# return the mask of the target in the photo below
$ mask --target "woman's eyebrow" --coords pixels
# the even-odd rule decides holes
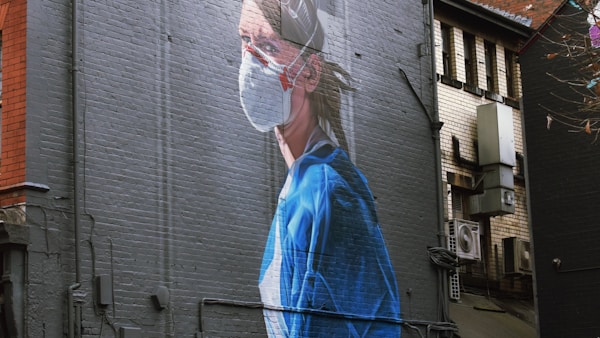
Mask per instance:
[[[274,40],[278,39],[276,35],[272,33],[270,34],[266,32],[265,31],[264,27],[258,27],[260,28],[256,31],[252,33],[254,33],[254,38],[258,40],[259,39],[263,39]],[[238,29],[241,35],[242,34],[249,34],[250,32],[248,29],[242,26],[239,26]]]

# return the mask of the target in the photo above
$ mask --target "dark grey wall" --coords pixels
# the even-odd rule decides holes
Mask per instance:
[[[572,79],[583,78],[579,73],[581,66],[588,64],[589,60],[572,60],[561,56],[548,60],[546,54],[564,51],[550,41],[562,41],[562,35],[572,34],[573,38],[587,33],[586,15],[566,5],[554,21],[543,32],[543,36],[535,40],[520,56],[523,83],[524,123],[526,138],[531,225],[534,248],[536,289],[539,320],[539,332],[541,337],[582,337],[596,335],[600,328],[597,317],[600,294],[597,285],[600,275],[596,258],[600,256],[598,220],[600,216],[598,207],[600,179],[597,168],[600,164],[598,154],[600,143],[593,143],[594,135],[588,135],[583,132],[570,132],[577,129],[553,121],[548,130],[546,117],[550,112],[571,113],[576,112],[578,108],[574,102],[582,102],[582,98],[569,86],[552,79],[547,72],[561,79]],[[561,272],[556,271],[552,263],[555,257],[562,261]]]
[[[250,126],[240,108],[237,81],[241,50],[237,30],[241,2],[209,0],[189,1],[113,1],[80,1],[79,26],[79,83],[81,212],[81,283],[75,298],[81,301],[84,336],[112,336],[107,333],[122,326],[140,327],[146,337],[193,337],[200,328],[200,302],[204,297],[250,302],[258,302],[257,275],[276,197],[286,171],[272,133],[260,134]],[[376,198],[380,221],[398,279],[403,319],[437,320],[437,273],[428,261],[426,246],[437,246],[436,203],[434,148],[428,119],[397,68],[402,67],[426,105],[431,103],[430,58],[417,55],[418,45],[427,43],[426,7],[415,1],[383,1],[373,2],[331,0],[328,6],[330,49],[328,59],[339,62],[355,79],[359,90],[345,99],[346,123],[355,127],[349,134],[354,161],[364,173]],[[28,221],[32,235],[29,257],[28,333],[32,337],[61,337],[66,328],[66,291],[75,282],[73,215],[70,72],[70,0],[31,2],[28,8],[28,126],[27,180],[49,185],[51,191],[28,195]],[[202,310],[202,329],[210,336],[261,336],[264,332],[260,310],[207,304]],[[112,281],[114,303],[104,308],[95,303],[94,277],[105,274]],[[171,296],[167,309],[156,311],[150,298],[158,286],[167,286]]]
[[[26,181],[51,187],[48,193],[28,191],[26,211],[31,243],[28,248],[25,282],[25,304],[26,312],[24,328],[18,327],[22,337],[62,337],[66,327],[66,288],[74,282],[72,217],[73,213],[71,138],[70,89],[71,60],[70,53],[70,1],[57,0],[45,2],[27,1],[27,75],[26,130],[27,145],[26,154]],[[88,285],[90,278],[88,274],[86,281]]]

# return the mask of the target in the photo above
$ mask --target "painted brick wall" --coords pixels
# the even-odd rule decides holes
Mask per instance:
[[[521,63],[523,71],[524,111],[524,125],[527,144],[531,218],[535,258],[539,336],[548,337],[575,336],[591,336],[600,330],[596,314],[600,293],[594,282],[600,278],[600,271],[593,257],[599,257],[600,249],[597,244],[600,238],[597,222],[600,213],[597,207],[599,179],[596,168],[599,164],[598,155],[598,143],[594,141],[595,133],[573,132],[574,127],[564,125],[555,120],[548,128],[547,117],[549,113],[575,113],[580,107],[572,103],[582,99],[570,86],[551,78],[548,73],[560,79],[579,77],[580,61],[560,57],[550,60],[545,56],[554,50],[544,41],[559,41],[564,34],[585,34],[589,29],[585,13],[579,12],[569,5],[565,5],[551,26],[521,54]],[[556,270],[552,263],[555,258],[561,259],[560,272]]]
[[[117,1],[83,1],[79,15],[80,132],[81,198],[81,285],[74,296],[81,308],[83,337],[96,337],[124,326],[140,328],[147,337],[192,337],[201,330],[208,336],[264,336],[264,324],[260,310],[238,304],[259,301],[257,279],[268,230],[286,170],[272,133],[260,134],[250,126],[243,113],[238,98],[238,69],[240,62],[240,43],[237,30],[241,2],[203,1]],[[418,57],[418,45],[427,43],[423,5],[418,2],[327,1],[329,44],[328,58],[341,64],[355,78],[358,91],[344,98],[344,120],[352,158],[365,175],[376,198],[379,219],[397,276],[404,319],[437,320],[437,273],[427,258],[427,246],[437,246],[435,161],[429,121],[418,100],[431,107],[430,56]],[[71,119],[70,112],[70,1],[58,0],[32,3],[28,9],[28,61],[28,87],[28,137],[38,132],[40,136],[28,141],[28,180],[49,185],[50,191],[28,194],[28,220],[32,232],[28,329],[31,337],[59,337],[65,329],[65,292],[75,281],[73,218]],[[97,304],[93,280],[100,275],[108,276],[113,288],[108,307]],[[162,285],[171,293],[166,309],[156,310],[150,296]],[[404,70],[420,97],[415,97],[398,68]],[[235,306],[215,304],[226,300],[238,302]],[[406,331],[404,337],[418,337],[416,332]],[[199,306],[205,297],[214,300]]]

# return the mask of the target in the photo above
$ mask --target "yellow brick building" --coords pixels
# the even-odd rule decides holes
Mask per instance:
[[[520,73],[517,53],[519,46],[530,34],[529,21],[525,18],[508,14],[490,7],[484,7],[467,2],[441,1],[435,7],[435,53],[437,80],[437,105],[440,120],[443,124],[440,135],[443,186],[445,190],[445,218],[449,244],[461,258],[460,274],[450,277],[451,298],[460,299],[460,291],[470,287],[491,291],[521,295],[532,295],[531,268],[533,264],[529,248],[530,233],[528,224],[526,187],[520,102],[521,92]],[[481,147],[482,139],[493,138],[493,131],[486,130],[481,121],[478,129],[478,111],[491,104],[492,109],[499,109],[511,115],[502,117],[503,121],[511,121],[513,125],[500,130],[498,138],[503,139],[512,131],[510,150],[514,155],[512,166],[500,165],[509,171],[509,177],[501,172],[500,180],[509,181],[509,189],[503,189],[498,201],[499,209],[484,210],[488,206],[482,206],[482,194],[489,194],[486,183],[500,171],[481,165],[481,158],[488,155]]]

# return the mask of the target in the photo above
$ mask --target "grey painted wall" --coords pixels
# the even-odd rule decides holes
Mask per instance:
[[[79,66],[81,198],[81,285],[75,296],[81,303],[83,336],[115,336],[120,326],[140,327],[144,337],[193,337],[200,329],[200,304],[203,297],[258,303],[257,279],[263,251],[277,196],[286,170],[272,133],[260,134],[249,125],[240,107],[237,81],[241,50],[237,30],[241,1],[135,1],[80,1]],[[418,44],[427,44],[426,9],[419,1],[384,1],[373,2],[332,0],[324,6],[330,16],[328,21],[330,50],[327,58],[341,64],[355,79],[359,90],[345,99],[345,122],[353,160],[369,180],[377,205],[380,221],[398,280],[404,319],[437,320],[437,273],[428,260],[426,246],[437,246],[434,145],[428,119],[397,68],[401,67],[429,108],[432,94],[430,58],[418,56]],[[73,198],[70,49],[71,15],[70,1],[58,0],[28,3],[27,181],[48,184],[50,192],[29,194],[27,211],[32,241],[29,250],[27,331],[30,337],[61,337],[66,330],[66,289],[74,283]],[[261,311],[235,306],[205,305],[202,311],[202,328],[208,337],[264,335]],[[112,283],[112,304],[103,307],[95,303],[94,277],[105,274]],[[159,285],[167,287],[171,295],[166,309],[159,311],[152,304],[151,296]],[[406,331],[405,338],[416,334]]]
[[[527,148],[528,178],[535,272],[538,331],[541,337],[588,336],[596,334],[600,329],[600,324],[597,319],[597,306],[600,296],[596,281],[600,279],[600,270],[594,258],[600,256],[600,232],[597,223],[600,213],[597,204],[600,194],[597,188],[600,184],[597,168],[600,163],[598,156],[599,143],[595,139],[596,133],[574,132],[575,128],[566,126],[555,120],[548,126],[546,117],[551,113],[571,114],[575,117],[582,117],[580,105],[574,102],[582,102],[582,96],[569,85],[555,80],[549,74],[559,79],[591,79],[581,66],[590,62],[585,55],[571,59],[560,56],[554,59],[546,58],[547,54],[562,51],[548,41],[561,41],[563,35],[571,34],[574,40],[564,42],[571,46],[580,41],[577,37],[587,35],[589,28],[586,14],[565,3],[556,17],[537,39],[533,40],[520,56],[524,93],[524,124]],[[557,257],[562,262],[557,271],[552,261]],[[580,93],[588,93],[581,89]]]

